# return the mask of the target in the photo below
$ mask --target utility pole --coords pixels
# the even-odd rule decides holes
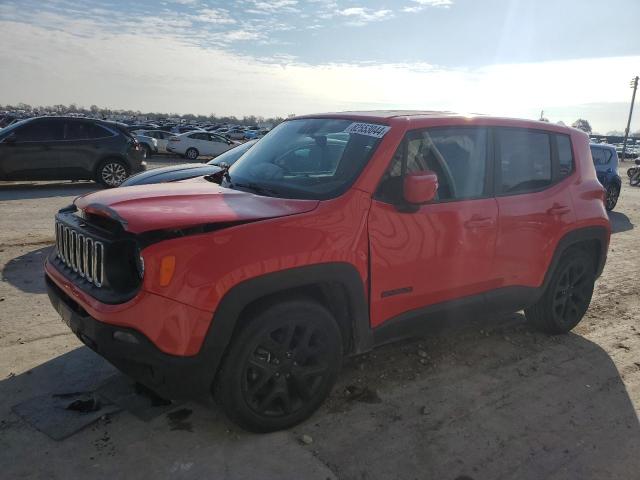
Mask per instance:
[[[622,161],[625,161],[626,149],[627,142],[629,134],[630,126],[634,105],[636,93],[638,85],[639,78],[637,75],[630,83],[631,88],[633,88],[633,92],[631,104],[626,128],[625,133],[622,152]]]

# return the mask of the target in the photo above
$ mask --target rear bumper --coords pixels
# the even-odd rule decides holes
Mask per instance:
[[[60,315],[63,321],[81,341],[124,373],[166,398],[179,399],[205,398],[211,394],[211,388],[217,367],[212,361],[221,356],[220,352],[202,351],[196,356],[175,356],[160,351],[147,337],[137,330],[101,322],[93,317],[79,304],[62,290],[49,276],[45,275],[48,296],[54,308]]]

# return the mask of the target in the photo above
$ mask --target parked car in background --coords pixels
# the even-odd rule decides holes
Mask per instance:
[[[260,129],[256,130],[250,129],[245,132],[245,134],[244,138],[247,139],[252,139],[261,138],[269,132],[269,130],[267,129]]]
[[[125,124],[129,131],[133,132],[138,130],[147,129],[157,129],[159,125],[150,123],[145,123],[147,124]]]
[[[564,334],[578,325],[589,308],[596,278],[603,272],[612,231],[589,150],[589,137],[582,131],[544,122],[430,112],[384,112],[349,112],[287,119],[237,161],[217,185],[201,179],[92,193],[79,198],[55,217],[59,241],[45,262],[46,284],[51,303],[67,325],[83,342],[130,376],[167,398],[214,397],[230,418],[248,430],[264,432],[288,428],[310,417],[332,390],[345,356],[361,354],[392,341],[420,334],[427,324],[478,315],[490,317],[524,310],[529,326],[547,334]],[[101,269],[85,269],[63,239],[77,235],[94,239],[94,225],[101,227]]]
[[[7,127],[16,122],[19,121],[18,117],[17,117],[13,115],[6,115],[1,118],[0,119],[0,129]]]
[[[156,139],[150,136],[145,135],[141,133],[133,133],[134,136],[143,147],[146,153],[146,157],[149,157],[153,155],[158,153],[158,144]]]
[[[117,187],[129,176],[145,169],[145,151],[141,144],[124,128],[115,123],[96,120],[65,117],[36,117],[16,123],[0,131],[0,180],[94,180],[108,187]]]
[[[149,184],[172,182],[219,173],[223,168],[227,168],[232,165],[258,141],[256,139],[237,146],[204,164],[200,163],[191,163],[187,164],[155,168],[130,177],[121,184],[122,187]]]
[[[176,135],[167,131],[159,130],[140,130],[136,133],[140,133],[156,140],[157,146],[157,151],[163,153],[168,153],[167,146],[169,138]]]
[[[221,154],[237,145],[237,144],[222,136],[203,131],[194,131],[170,137],[166,148],[169,152],[181,155],[190,160],[196,160],[200,155],[211,156],[216,156]]]
[[[229,138],[233,140],[242,140],[245,138],[245,134],[246,130],[243,128],[235,128],[228,130],[224,135],[228,138]]]
[[[197,127],[190,125],[177,125],[179,126],[175,126],[171,129],[172,133],[177,133],[179,134],[192,131],[199,130]]]
[[[622,182],[618,172],[619,161],[616,149],[613,145],[601,144],[591,144],[590,149],[597,177],[600,182],[606,191],[605,204],[606,209],[610,211],[614,209],[617,203],[620,194]]]

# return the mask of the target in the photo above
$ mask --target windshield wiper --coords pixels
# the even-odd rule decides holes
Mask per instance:
[[[221,170],[213,174],[205,176],[205,179],[209,180],[222,186],[222,180],[226,180],[229,185],[231,184],[231,178],[228,172],[230,165],[223,162],[222,164],[218,166]]]
[[[268,196],[278,197],[280,196],[279,192],[252,182],[247,183],[229,183],[229,188],[236,188],[236,187],[249,190],[259,195]]]

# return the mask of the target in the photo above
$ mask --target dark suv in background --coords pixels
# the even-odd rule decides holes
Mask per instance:
[[[0,180],[93,180],[107,187],[116,187],[132,174],[144,170],[146,166],[144,149],[128,131],[115,123],[95,120],[65,117],[39,117],[18,122],[0,131]]]

